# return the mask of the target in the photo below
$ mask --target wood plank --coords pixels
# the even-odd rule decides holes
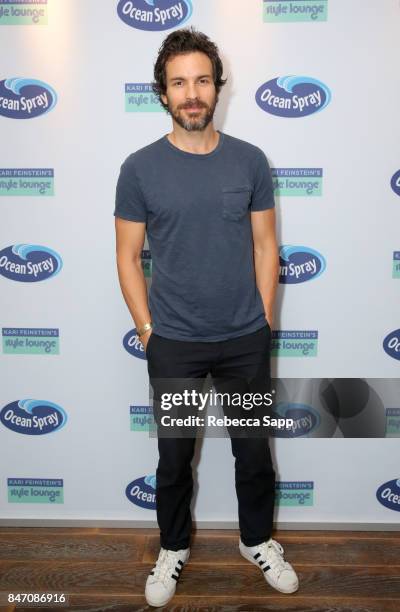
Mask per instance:
[[[128,562],[142,561],[147,536],[130,534],[129,536],[118,534],[102,535],[97,533],[91,534],[84,533],[62,534],[56,534],[22,532],[15,534],[1,534],[0,539],[0,560],[32,559],[32,561],[50,559],[67,559],[71,561],[87,560],[100,561],[124,560]]]
[[[91,593],[104,592],[111,594],[141,595],[148,573],[153,565],[137,563],[96,562],[40,561],[35,562],[11,561],[0,561],[0,590],[39,592],[56,591]],[[317,596],[368,597],[385,599],[400,598],[400,573],[398,567],[333,566],[315,567],[296,563],[296,570],[299,576],[301,596]],[[245,566],[232,565],[216,566],[185,566],[178,586],[180,596],[200,596],[206,593],[210,596],[224,596],[228,594],[233,597],[257,594],[265,598],[277,594],[265,581],[259,569],[249,563]]]
[[[107,528],[51,527],[0,527],[0,541],[3,533],[8,534],[17,534],[23,531],[31,533],[64,534],[78,533],[81,534],[93,534],[91,533],[122,535],[155,535],[159,534],[159,528]],[[299,537],[333,539],[339,536],[347,537],[357,537],[371,539],[381,538],[396,539],[400,539],[400,522],[398,531],[360,531],[354,530],[350,531],[344,530],[275,530],[272,537],[277,540],[282,539],[291,539]],[[193,529],[193,535],[197,534],[206,537],[238,537],[239,533],[238,529],[218,529]]]
[[[110,612],[141,612],[154,610],[169,612],[399,612],[398,601],[393,600],[371,599],[322,598],[308,598],[291,595],[279,597],[272,597],[267,600],[257,597],[243,597],[239,598],[225,597],[200,597],[186,598],[176,595],[167,606],[156,608],[148,606],[144,597],[98,595],[88,596],[76,594],[71,596],[68,608],[51,608],[55,611],[74,610],[93,612],[105,611]],[[31,612],[36,608],[25,608],[17,607],[16,612]],[[48,607],[41,610],[50,610]]]
[[[327,540],[321,537],[311,539],[306,536],[300,536],[293,540],[288,541],[283,538],[279,538],[279,543],[283,546],[286,559],[293,564],[314,565],[352,565],[356,564],[368,566],[385,565],[400,566],[399,544],[395,541],[374,538],[368,539],[342,536]],[[228,564],[241,565],[248,563],[240,554],[238,547],[239,536],[232,538],[217,537],[209,538],[196,535],[192,537],[190,560],[191,564]],[[158,536],[147,536],[142,562],[154,563],[158,556],[160,544]]]
[[[99,531],[99,528],[92,528],[70,527],[49,527],[15,526],[2,526],[0,529],[0,539],[3,534],[18,534],[22,532],[39,533],[43,533],[45,532],[49,534],[56,533],[94,533]],[[154,534],[154,529],[150,531]],[[126,531],[132,531],[131,529]]]

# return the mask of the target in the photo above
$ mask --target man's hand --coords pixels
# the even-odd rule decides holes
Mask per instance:
[[[148,330],[143,334],[140,336],[140,340],[144,348],[145,352],[146,352],[148,342],[150,337],[152,333],[152,329]]]
[[[267,321],[271,330],[272,330],[273,320],[273,315],[272,310],[269,311],[265,313],[265,318]]]

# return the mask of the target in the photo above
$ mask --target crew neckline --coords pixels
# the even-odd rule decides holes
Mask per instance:
[[[162,139],[169,147],[180,155],[192,158],[201,159],[206,159],[211,157],[218,153],[222,147],[224,139],[224,134],[220,130],[216,130],[219,134],[219,139],[217,145],[211,152],[202,154],[203,153],[194,153],[183,150],[171,143],[167,136],[168,135],[164,135]]]

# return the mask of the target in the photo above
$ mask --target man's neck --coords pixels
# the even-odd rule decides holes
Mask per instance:
[[[177,124],[173,126],[173,131],[167,135],[168,140],[176,147],[184,151],[197,154],[206,154],[212,152],[217,147],[219,140],[219,134],[211,123],[202,131],[188,131]]]

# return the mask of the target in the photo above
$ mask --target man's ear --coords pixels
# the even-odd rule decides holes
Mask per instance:
[[[167,104],[167,98],[165,94],[161,94],[160,97],[162,101],[166,106]]]

